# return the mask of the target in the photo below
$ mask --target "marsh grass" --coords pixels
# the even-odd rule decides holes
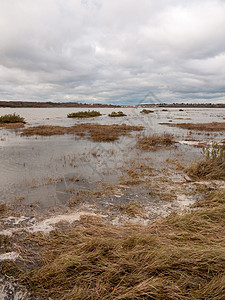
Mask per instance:
[[[140,113],[145,114],[154,113],[154,111],[152,110],[142,109],[144,110],[140,111]]]
[[[5,211],[6,209],[6,204],[5,203],[1,203],[0,201],[0,213]]]
[[[8,129],[14,129],[23,127],[26,122],[25,122],[24,118],[14,113],[15,114],[7,114],[3,116],[0,116],[0,127],[4,127]]]
[[[190,212],[174,213],[147,226],[135,225],[128,224],[123,226],[117,226],[106,223],[100,218],[94,217],[83,217],[79,223],[70,228],[59,228],[48,235],[36,234],[28,235],[24,242],[27,249],[32,246],[42,254],[41,261],[32,269],[22,267],[13,262],[2,264],[1,273],[11,275],[16,273],[20,282],[27,285],[30,290],[46,299],[50,298],[55,299],[167,299],[191,300],[196,299],[225,299],[225,280],[224,271],[225,255],[224,218],[225,206],[224,189],[209,192],[198,208]]]
[[[30,136],[36,135],[47,136],[55,135],[72,134],[80,135],[82,133],[88,133],[87,138],[95,142],[109,142],[113,141],[118,140],[120,136],[129,135],[131,131],[140,131],[144,129],[142,126],[120,125],[115,124],[111,125],[103,125],[97,124],[81,123],[83,124],[78,124],[71,127],[53,126],[47,125],[43,125],[32,127],[26,128],[22,131],[21,135]]]
[[[210,146],[203,148],[203,153],[204,157],[203,159],[199,161],[194,163],[186,170],[189,176],[193,178],[210,179],[220,179],[224,180],[225,178],[225,150],[217,144],[215,143],[211,146]]]
[[[95,110],[91,111],[90,110],[86,111],[82,111],[68,114],[67,117],[70,118],[91,118],[101,116],[101,113],[98,111],[93,111]]]
[[[13,123],[25,123],[25,122],[24,118],[14,113],[15,114],[7,114],[3,116],[0,116],[0,124]]]
[[[175,144],[175,141],[173,135],[166,133],[165,133],[161,135],[154,134],[146,137],[139,137],[137,143],[137,148],[146,151],[155,151],[163,147],[169,147]]]
[[[110,117],[122,117],[127,115],[122,112],[123,111],[114,112],[114,111],[110,114],[107,115]]]
[[[143,206],[142,206],[138,203],[134,201],[127,204],[125,204],[117,205],[116,208],[122,213],[128,215],[128,216],[133,218],[138,216],[142,218],[146,218],[145,210],[144,210]]]
[[[184,129],[202,131],[225,131],[225,122],[212,122],[210,123],[172,123],[174,124],[168,123],[158,123],[161,125],[166,125],[172,127],[178,127]]]
[[[145,183],[146,179],[146,177],[148,177],[153,174],[152,173],[153,169],[147,162],[132,160],[127,162],[126,161],[126,166],[122,168],[123,175],[121,175],[119,183],[122,185],[137,185]],[[144,179],[145,177],[145,181]]]

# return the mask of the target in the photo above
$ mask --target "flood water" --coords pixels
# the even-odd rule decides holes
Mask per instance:
[[[24,205],[35,205],[41,209],[66,204],[68,197],[68,190],[72,184],[71,178],[78,178],[73,184],[77,190],[92,189],[100,183],[112,184],[117,183],[121,175],[121,168],[130,160],[136,160],[147,157],[152,159],[152,165],[156,168],[161,168],[165,159],[180,156],[187,163],[201,156],[201,149],[193,146],[187,141],[223,141],[225,137],[223,132],[204,132],[190,131],[158,124],[164,122],[185,123],[224,122],[225,109],[187,109],[183,110],[168,108],[168,112],[158,108],[148,115],[140,114],[141,108],[98,109],[103,115],[99,117],[83,120],[67,118],[67,114],[86,109],[66,108],[0,108],[0,115],[16,113],[25,118],[26,122],[26,127],[40,125],[50,125],[71,126],[78,123],[121,124],[134,125],[140,125],[145,127],[143,134],[162,133],[172,133],[176,141],[180,142],[174,150],[162,150],[144,153],[135,148],[137,132],[133,132],[130,137],[121,137],[118,141],[106,143],[98,143],[73,135],[67,135],[44,137],[39,136],[25,137],[20,135],[20,130],[4,129],[0,127],[0,200],[7,203],[15,201],[23,201]],[[110,118],[107,114],[121,110],[128,116],[120,118]],[[182,145],[182,141],[188,142]]]

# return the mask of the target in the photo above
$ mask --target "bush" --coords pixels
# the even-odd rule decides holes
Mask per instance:
[[[127,115],[125,114],[121,111],[117,111],[119,112],[113,112],[107,116],[111,117],[122,117]]]
[[[144,108],[141,112],[140,110],[140,113],[145,114],[154,113],[154,111],[145,109]]]
[[[69,118],[90,118],[94,117],[101,116],[101,113],[98,111],[94,111],[95,110],[91,111],[82,111],[74,113],[71,113],[66,116]]]
[[[24,118],[18,115],[17,116],[14,112],[14,114],[7,114],[3,116],[0,116],[0,122],[1,124],[12,123],[25,123],[25,122]]]

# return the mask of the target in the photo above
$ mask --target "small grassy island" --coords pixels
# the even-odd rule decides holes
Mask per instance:
[[[98,111],[93,111],[95,110],[91,111],[90,110],[86,111],[82,111],[68,114],[67,117],[70,118],[91,118],[101,116],[101,113]]]
[[[0,124],[13,123],[25,123],[25,122],[24,118],[18,115],[17,116],[14,112],[14,114],[7,114],[3,116],[0,116]]]
[[[110,114],[107,115],[110,117],[122,117],[127,115],[125,114],[121,111],[117,111],[119,112],[113,112]]]
[[[8,114],[1,116],[0,117],[0,127],[14,128],[23,127],[25,123],[26,123],[24,118],[19,115],[15,114]]]
[[[154,111],[152,110],[142,109],[144,110],[140,111],[140,113],[145,114],[154,113]]]

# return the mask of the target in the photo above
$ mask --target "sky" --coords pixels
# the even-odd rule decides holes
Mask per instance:
[[[198,102],[225,103],[225,0],[0,0],[0,100],[40,101],[102,103],[127,104],[149,103]]]

